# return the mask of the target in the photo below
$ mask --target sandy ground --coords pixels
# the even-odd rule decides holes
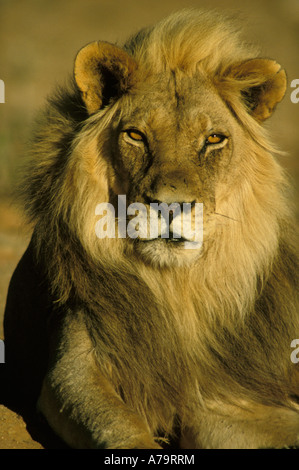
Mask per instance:
[[[17,414],[5,407],[0,404],[0,449],[41,449],[44,447],[39,443],[37,442],[31,437],[26,428],[26,425],[23,419]]]
[[[21,2],[0,0],[0,78],[5,81],[6,89],[5,104],[0,104],[0,191],[3,196],[0,200],[0,340],[3,336],[2,321],[6,295],[10,277],[30,238],[30,229],[23,225],[21,215],[12,205],[7,196],[14,183],[14,174],[19,160],[23,154],[33,115],[55,84],[63,81],[65,76],[71,72],[73,58],[77,50],[87,42],[97,39],[120,42],[129,34],[146,25],[153,23],[174,10],[187,7],[205,7],[218,8],[238,13],[247,26],[246,37],[262,45],[262,55],[275,58],[286,67],[290,81],[299,77],[298,47],[299,5],[298,0],[195,0],[128,0],[124,3],[116,0],[49,0],[28,0]],[[53,438],[42,423],[35,423],[25,415],[25,420],[12,410],[0,404],[0,449],[36,449],[60,447],[60,443]],[[299,104],[290,103],[290,88],[278,112],[271,121],[270,127],[278,145],[290,153],[281,162],[291,173],[296,184],[299,180],[299,160],[295,158],[299,148]]]

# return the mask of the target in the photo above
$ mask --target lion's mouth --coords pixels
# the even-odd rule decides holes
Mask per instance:
[[[151,244],[162,247],[165,246],[175,246],[179,248],[183,246],[188,249],[198,249],[202,243],[203,228],[202,203],[151,203],[150,205],[139,202],[131,202],[129,205],[125,195],[117,195],[117,202],[114,201],[115,210],[105,203],[102,209],[103,203],[97,206],[97,215],[103,215],[101,219],[97,222],[97,237],[102,238],[110,235],[110,231],[114,237],[131,239],[134,244]],[[115,211],[117,215],[117,219],[115,219]]]
[[[155,246],[168,247],[169,249],[173,248],[182,249],[186,247],[186,244],[191,244],[195,243],[188,239],[183,236],[180,236],[172,232],[168,232],[170,233],[166,236],[168,237],[160,235],[154,238],[144,238],[138,237],[133,241],[141,246],[148,246],[152,245]],[[195,246],[194,244],[194,248],[196,248]]]
[[[135,240],[135,241],[143,243],[153,243],[158,241],[159,242],[166,244],[174,244],[178,246],[183,244],[188,241],[188,240],[180,238],[170,238],[166,239],[161,237],[156,237],[158,238],[148,239],[141,239],[139,238]]]

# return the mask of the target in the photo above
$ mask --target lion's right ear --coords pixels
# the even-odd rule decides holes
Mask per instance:
[[[287,84],[286,74],[279,64],[273,60],[269,59],[256,58],[248,60],[244,62],[238,63],[229,69],[228,78],[233,79],[235,84],[241,93],[243,102],[245,102],[248,111],[259,123],[270,117],[275,107],[282,99],[285,93]]]
[[[74,72],[75,81],[82,94],[88,113],[91,114],[97,111],[102,107],[109,102],[110,98],[119,97],[129,89],[132,85],[134,72],[138,66],[133,58],[122,49],[109,43],[100,41],[91,43],[80,50],[75,59]]]

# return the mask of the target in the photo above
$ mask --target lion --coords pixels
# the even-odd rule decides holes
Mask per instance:
[[[260,57],[256,49],[242,41],[233,21],[216,12],[183,10],[132,36],[122,47],[101,40],[82,47],[75,58],[73,79],[51,96],[38,119],[20,192],[28,218],[34,225],[32,239],[10,282],[5,317],[6,366],[12,371],[11,391],[34,403],[58,436],[71,448],[158,449],[172,443],[179,448],[279,448],[299,445],[299,367],[290,360],[291,343],[299,334],[298,269],[288,178],[278,161],[278,151],[263,124],[268,119],[286,92],[286,73],[275,60]],[[95,209],[100,202],[115,205],[120,195],[126,196],[126,205],[137,202],[150,211],[151,204],[190,204],[193,219],[195,204],[203,204],[203,244],[187,250],[173,231],[168,238],[97,237],[95,227],[100,218]],[[116,212],[115,224],[121,224]]]

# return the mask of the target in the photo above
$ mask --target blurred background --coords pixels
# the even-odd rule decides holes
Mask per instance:
[[[288,91],[278,110],[267,124],[271,129],[273,138],[280,148],[287,151],[288,155],[282,158],[282,164],[289,170],[294,181],[294,187],[298,188],[299,172],[299,104],[291,103],[290,96],[293,90],[290,86],[291,80],[299,78],[299,0],[128,0],[124,1],[110,0],[0,0],[0,78],[5,82],[5,103],[0,103],[0,339],[3,335],[2,318],[9,279],[27,243],[31,231],[23,224],[22,217],[11,203],[11,196],[15,183],[18,166],[25,154],[27,141],[35,114],[56,84],[62,83],[72,71],[74,56],[81,47],[90,41],[101,39],[120,44],[132,33],[144,26],[154,23],[173,11],[186,7],[217,8],[237,16],[244,27],[244,39],[260,44],[262,56],[275,58],[287,70],[289,81]],[[298,198],[298,190],[293,199]]]

